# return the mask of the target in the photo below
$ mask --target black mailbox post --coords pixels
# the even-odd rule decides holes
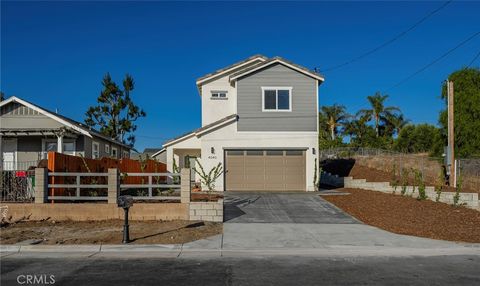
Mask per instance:
[[[129,232],[128,215],[129,209],[133,204],[133,197],[128,195],[123,195],[125,196],[119,196],[117,199],[117,203],[118,207],[120,207],[124,209],[124,219],[123,238],[122,243],[126,244],[130,242],[129,236]]]

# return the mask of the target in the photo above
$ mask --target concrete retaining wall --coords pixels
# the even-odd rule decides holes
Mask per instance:
[[[1,203],[2,213],[7,206],[5,213],[7,219],[16,220],[26,218],[33,220],[43,220],[48,218],[59,221],[66,220],[83,221],[96,220],[123,219],[124,215],[124,211],[115,204],[93,203],[71,204],[49,204],[17,203]],[[130,208],[129,217],[132,220],[189,220],[189,204],[181,203],[142,203],[136,204]]]
[[[210,221],[217,222],[223,222],[223,200],[221,199],[216,202],[191,202],[190,204],[189,219],[192,220]]]
[[[395,189],[389,182],[368,182],[364,179],[354,179],[351,177],[338,177],[337,175],[333,175],[326,172],[322,172],[321,179],[321,183],[324,184],[337,187],[354,188],[377,191],[385,193],[395,194],[399,195],[402,191],[402,187],[398,185]],[[459,199],[458,204],[464,205],[469,208],[480,210],[480,203],[477,193],[459,193]],[[444,203],[453,204],[454,200],[455,192],[442,192],[438,201]],[[436,201],[437,197],[434,187],[428,186],[425,189],[428,200]],[[418,197],[418,187],[408,186],[407,187],[404,195],[416,198]]]

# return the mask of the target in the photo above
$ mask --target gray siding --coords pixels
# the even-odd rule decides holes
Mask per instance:
[[[2,107],[0,111],[1,115],[0,119],[1,123],[1,127],[7,129],[56,129],[63,126],[63,125],[56,121],[25,106],[21,105],[17,103],[11,103]]]
[[[277,64],[256,72],[238,80],[237,83],[237,112],[239,119],[237,127],[239,131],[317,131],[317,109],[316,90],[318,87],[315,79],[311,78],[280,64]],[[262,112],[262,91],[261,87],[270,86],[292,87],[292,112]]]

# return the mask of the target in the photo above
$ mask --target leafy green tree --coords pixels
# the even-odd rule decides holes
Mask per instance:
[[[465,68],[454,72],[449,76],[449,80],[453,82],[454,86],[454,121],[455,143],[455,155],[458,157],[465,157],[480,156],[480,68]],[[448,123],[448,115],[445,109],[440,114],[439,122],[442,127],[442,132],[443,144],[447,145],[446,138]],[[445,83],[442,89],[442,98],[447,104],[447,89]]]
[[[440,132],[438,128],[432,125],[428,124],[420,124],[418,125],[408,125],[403,128],[400,132],[394,146],[395,150],[407,153],[414,153],[427,152],[434,153],[436,150]]]
[[[134,80],[128,73],[122,83],[123,90],[112,80],[110,75],[107,72],[102,81],[103,89],[97,99],[97,105],[89,108],[86,113],[85,123],[90,127],[94,127],[99,126],[101,133],[112,138],[133,146],[135,142],[135,137],[133,133],[138,129],[135,121],[142,117],[146,117],[146,113],[136,105],[132,100],[130,94],[134,87]]]
[[[387,107],[384,105],[385,101],[388,97],[388,95],[382,95],[378,92],[372,96],[368,96],[367,98],[371,106],[371,109],[365,109],[360,111],[369,121],[372,120],[374,121],[376,137],[379,137],[380,133],[380,124],[388,122],[388,118],[392,116],[395,112],[399,111],[399,108],[391,106]]]
[[[322,106],[321,108],[322,116],[326,121],[330,135],[330,139],[333,141],[335,140],[337,135],[339,131],[338,127],[342,125],[345,121],[348,115],[347,114],[343,105],[333,104],[335,105],[329,106]]]

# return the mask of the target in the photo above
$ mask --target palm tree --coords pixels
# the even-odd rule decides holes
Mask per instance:
[[[379,137],[379,127],[381,121],[387,122],[387,117],[392,116],[395,111],[400,111],[398,107],[388,106],[390,107],[385,107],[384,104],[385,101],[388,97],[388,95],[381,95],[378,91],[372,96],[368,96],[367,98],[371,106],[371,109],[365,109],[360,111],[362,115],[366,117],[369,121],[374,119],[375,124],[375,128],[376,136]]]
[[[385,119],[387,119],[387,123],[390,129],[398,136],[403,128],[404,127],[411,121],[409,120],[404,118],[404,116],[401,112],[400,114],[391,114]]]
[[[368,127],[366,123],[367,123],[368,119],[359,112],[355,115],[353,115],[349,116],[348,120],[344,125],[344,133],[349,135],[352,139],[355,138],[361,139],[363,135],[367,132]]]
[[[330,134],[331,140],[335,140],[336,135],[338,134],[338,130],[337,127],[342,125],[346,119],[348,115],[345,111],[345,106],[336,104],[335,104],[331,106],[322,106],[321,109],[322,113],[326,120],[326,123],[330,132]]]

